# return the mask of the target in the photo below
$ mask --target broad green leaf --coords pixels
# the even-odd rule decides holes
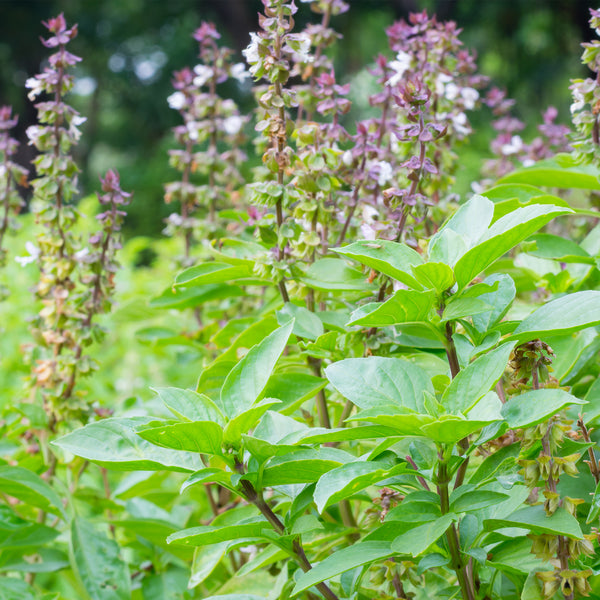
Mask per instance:
[[[459,412],[465,413],[483,396],[495,386],[506,368],[514,343],[508,342],[480,357],[459,372],[444,393],[441,402],[449,412],[455,414]]]
[[[285,438],[292,434],[309,432],[313,430],[308,428],[305,424],[288,416],[282,415],[278,412],[272,411],[268,411],[263,416],[253,433],[253,436],[269,442],[273,444],[284,443],[294,443],[292,442],[282,442]]]
[[[209,577],[225,555],[229,545],[229,541],[225,541],[220,543],[195,548],[194,556],[191,567],[191,572],[188,585],[190,589],[200,584]]]
[[[404,244],[386,240],[371,241],[367,240],[362,240],[335,250],[339,254],[352,258],[367,266],[379,272],[416,289],[420,289],[420,286],[411,273],[411,267],[423,264],[423,259],[416,251]]]
[[[493,224],[484,236],[457,261],[454,270],[459,290],[470,283],[475,277],[508,251],[542,227],[555,217],[571,213],[571,209],[550,205],[532,205],[520,208],[503,217]]]
[[[436,299],[436,294],[434,290],[423,291],[405,290],[401,289],[397,291],[386,301],[382,303],[369,303],[359,308],[352,313],[349,325],[356,325],[380,327],[405,323],[428,322],[430,314]]]
[[[457,513],[475,511],[492,506],[497,505],[510,497],[506,494],[488,490],[477,490],[473,489],[464,491],[459,488],[451,494],[450,501],[450,511]]]
[[[423,553],[426,549],[438,540],[443,535],[453,522],[457,520],[457,516],[450,513],[440,517],[434,521],[419,525],[395,538],[392,544],[392,550],[396,553],[416,557]]]
[[[390,521],[396,521],[406,523],[420,523],[434,521],[441,517],[441,513],[438,496],[432,492],[423,492],[419,491],[409,493],[401,503],[389,511],[386,517],[386,523]]]
[[[119,555],[119,546],[104,533],[99,531],[89,522],[81,518],[74,518],[71,524],[71,537],[70,548],[74,569],[88,594],[92,600],[130,600],[131,596],[130,585],[130,576],[128,568]]]
[[[250,408],[232,418],[227,424],[223,432],[223,443],[238,446],[241,439],[242,433],[246,433],[255,426],[268,409],[280,403],[279,399],[265,398]]]
[[[251,241],[232,238],[220,238],[217,240],[212,240],[211,244],[208,248],[211,254],[216,258],[217,262],[227,263],[233,265],[248,265],[253,266],[257,258],[265,253],[265,248],[259,244]]]
[[[240,538],[261,538],[264,532],[272,529],[270,524],[263,517],[257,517],[247,522],[241,522],[235,525],[217,526],[199,526],[185,529],[177,532],[171,535],[167,538],[167,543],[172,544],[191,546],[199,546],[210,545]]]
[[[523,167],[504,176],[498,183],[522,183],[537,186],[568,189],[576,188],[581,189],[600,190],[599,173],[598,169],[592,165],[578,164],[570,154],[560,154],[548,159],[541,160],[529,167]]]
[[[175,287],[205,285],[223,283],[231,281],[236,281],[244,278],[253,277],[253,270],[251,265],[246,264],[232,265],[214,262],[208,262],[184,270],[176,276],[174,285]]]
[[[294,318],[293,334],[306,339],[314,340],[324,333],[324,329],[323,324],[317,315],[303,306],[300,306],[287,302],[281,310],[277,312],[277,318],[280,325],[284,325]]]
[[[301,450],[276,457],[269,461],[262,474],[262,485],[266,487],[302,483],[314,483],[323,475],[329,471],[346,463],[355,460],[355,457],[341,450],[335,448],[323,447],[324,448]]]
[[[153,388],[167,408],[176,416],[182,420],[191,421],[213,421],[220,424],[224,424],[225,420],[220,410],[213,401],[204,394],[200,394],[191,390],[171,387],[165,388]]]
[[[321,514],[324,509],[331,505],[387,478],[407,470],[405,464],[390,468],[377,462],[352,462],[341,466],[328,472],[318,480],[314,494],[314,499],[318,510]]]
[[[30,505],[52,513],[61,516],[66,519],[66,515],[60,498],[50,485],[33,472],[22,467],[14,466],[0,466],[0,489],[2,493],[20,500]]]
[[[530,427],[540,423],[569,405],[574,404],[582,405],[588,403],[560,389],[543,388],[544,389],[533,390],[509,399],[502,407],[502,414],[511,429]]]
[[[279,404],[277,411],[285,415],[291,414],[304,402],[309,399],[314,397],[317,393],[327,385],[327,379],[308,374],[302,373],[286,373],[274,373],[268,382],[264,392],[265,397],[277,398],[282,401],[280,406]]]
[[[430,242],[428,248],[428,254],[430,262],[441,262],[453,267],[469,248],[468,240],[460,234],[450,229],[444,228],[439,231]]]
[[[542,584],[541,580],[537,577],[536,572],[532,571],[528,575],[523,588],[520,598],[520,600],[548,600],[542,593]]]
[[[424,424],[421,428],[422,435],[438,443],[445,443],[452,444],[476,432],[497,419],[485,420],[470,420],[452,415],[444,415],[432,422]]]
[[[349,266],[343,260],[334,258],[324,258],[318,260],[311,264],[306,273],[300,280],[307,286],[317,290],[328,291],[367,291],[376,289],[376,285],[368,282],[367,276],[360,271]]]
[[[377,425],[375,426],[369,426],[349,427],[329,429],[317,427],[303,430],[288,435],[281,439],[281,444],[320,444],[359,440],[373,439],[393,436],[396,432],[391,428]]]
[[[226,471],[218,468],[209,467],[200,470],[192,474],[181,486],[180,493],[182,493],[190,486],[200,483],[217,483],[229,489],[233,489],[231,482],[232,473]]]
[[[210,301],[215,300],[234,297],[244,296],[247,294],[242,289],[234,285],[218,284],[198,286],[186,288],[180,288],[174,289],[170,287],[159,296],[152,299],[149,304],[153,308],[168,309],[175,308],[180,310],[200,306]]]
[[[511,337],[523,342],[548,335],[556,335],[575,331],[600,324],[600,291],[592,290],[586,290],[566,295],[545,304],[525,318],[514,331]]]
[[[161,425],[155,421],[136,429],[136,433],[143,439],[163,448],[168,448],[180,451],[218,455],[222,454],[223,432],[222,426],[212,421],[198,421]]]
[[[148,424],[152,419],[144,417],[135,417],[131,418],[110,418],[89,424],[62,437],[52,443],[63,450],[109,468],[120,470],[158,470],[165,469],[175,471],[191,472],[199,470],[203,465],[198,455],[159,447],[139,437],[135,430],[142,425]]]
[[[410,412],[403,414],[399,414],[399,409],[391,404],[387,406],[379,406],[369,409],[360,411],[359,413],[346,420],[349,421],[364,421],[385,426],[394,430],[396,436],[422,436],[422,427],[435,421],[434,417],[429,415]]]
[[[416,266],[413,266],[412,271],[418,282],[426,289],[433,289],[441,293],[452,287],[455,282],[453,270],[447,265],[440,262],[430,262]]]
[[[442,317],[441,322],[451,321],[461,319],[482,313],[488,312],[494,307],[480,298],[464,297],[455,296],[450,298],[444,310]]]
[[[185,587],[187,583],[187,570],[180,568],[170,568],[165,571],[144,576],[142,580],[142,591],[144,600],[182,600],[183,596],[182,591]]]
[[[253,405],[256,401],[260,399],[277,361],[285,348],[293,327],[293,320],[286,325],[276,330],[251,349],[237,365],[230,371],[222,386],[219,404],[224,414],[230,418],[242,413]]]
[[[509,275],[503,274],[492,274],[484,280],[484,283],[492,285],[498,283],[497,290],[479,296],[479,298],[493,307],[491,310],[475,315],[472,317],[473,325],[481,332],[486,332],[494,325],[505,316],[513,301],[516,295],[516,287],[514,281]]]
[[[33,573],[49,573],[56,572],[69,567],[69,560],[67,554],[57,549],[40,547],[37,543],[34,549],[36,559],[33,563],[30,558],[31,555],[21,549],[17,549],[9,553],[5,553],[0,567],[0,571],[5,573],[10,572]],[[0,587],[0,600],[3,598]],[[1,581],[6,581],[6,578]]]
[[[532,236],[526,240],[527,243],[534,242],[536,248],[525,250],[532,255],[541,258],[555,260],[566,263],[581,263],[594,265],[595,261],[580,245],[569,239],[555,235],[540,233]]]
[[[21,579],[18,579],[14,577],[2,577],[2,584],[0,587],[0,600],[36,600],[40,597],[34,594],[34,590],[26,582]]]
[[[533,555],[531,551],[532,541],[528,538],[523,536],[504,541],[500,543],[490,550],[488,561],[490,565],[502,572],[519,576],[526,575],[532,572],[548,570],[553,569],[549,563],[545,563]]]
[[[295,595],[321,582],[359,566],[370,564],[374,562],[386,559],[394,554],[390,542],[360,542],[348,547],[336,551],[319,563],[313,566],[313,568],[299,577],[292,594]]]
[[[564,535],[573,538],[582,539],[583,535],[577,519],[564,509],[560,508],[550,516],[547,516],[543,506],[537,505],[523,508],[503,519],[488,519],[484,520],[484,528],[488,531],[492,531],[506,527],[518,527],[528,529],[535,533],[545,533],[557,535]]]
[[[595,490],[591,503],[590,510],[586,522],[588,524],[592,523],[597,520],[600,514],[600,483],[598,483]]]
[[[338,391],[360,408],[375,408],[381,405],[393,405],[419,411],[423,408],[423,394],[426,390],[429,394],[434,392],[430,379],[425,371],[413,363],[398,358],[380,357],[345,359],[332,364],[325,369],[325,375]]]
[[[55,539],[59,534],[58,530],[41,524],[20,520],[19,523],[12,524],[7,528],[5,523],[0,523],[0,550],[31,547],[37,548]]]
[[[484,459],[475,472],[469,479],[469,483],[475,484],[479,484],[493,477],[496,472],[501,474],[507,470],[514,470],[519,452],[518,444],[511,444],[513,445],[503,447]]]

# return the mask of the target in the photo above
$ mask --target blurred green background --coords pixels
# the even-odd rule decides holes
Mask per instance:
[[[111,166],[121,171],[123,189],[136,191],[126,224],[126,235],[158,235],[163,227],[162,219],[172,210],[162,202],[162,185],[177,176],[167,165],[166,154],[171,142],[169,128],[178,123],[178,114],[167,107],[166,99],[172,90],[170,82],[172,71],[196,63],[197,45],[191,36],[202,20],[214,21],[222,34],[222,41],[239,53],[249,42],[249,32],[256,29],[261,0],[4,0],[0,2],[0,104],[11,104],[21,117],[17,135],[22,142],[20,161],[28,165],[34,152],[26,143],[25,128],[34,122],[35,112],[23,86],[26,79],[39,71],[48,52],[38,41],[45,31],[40,22],[63,11],[69,24],[78,23],[80,33],[70,48],[84,59],[77,69],[78,84],[69,100],[88,120],[83,129],[84,135],[77,151],[82,173],[80,184],[83,196],[97,189],[97,177]],[[351,114],[355,120],[368,105],[366,99],[371,90],[361,75],[377,53],[389,51],[383,30],[396,19],[408,17],[409,12],[426,9],[443,20],[454,19],[463,30],[462,41],[477,52],[480,70],[517,100],[515,114],[525,121],[533,134],[541,111],[551,103],[559,109],[561,122],[569,122],[569,78],[588,76],[580,63],[581,43],[594,35],[588,27],[589,9],[594,3],[584,0],[350,0],[351,10],[331,23],[344,36],[336,49],[336,72],[343,82],[355,79],[352,97],[356,108]],[[468,165],[474,153],[486,153],[492,131],[483,115],[474,119],[476,134],[464,156]],[[245,111],[255,106],[249,88],[233,87],[222,92],[233,96]],[[310,12],[307,5],[299,2],[298,27],[317,16]],[[355,131],[352,123],[346,124],[351,133]]]

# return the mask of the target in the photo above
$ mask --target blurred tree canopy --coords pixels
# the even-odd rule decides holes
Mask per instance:
[[[249,31],[255,30],[261,0],[3,0],[0,4],[0,104],[11,104],[21,117],[17,136],[22,140],[21,163],[28,164],[34,155],[26,143],[25,130],[34,120],[34,109],[26,97],[25,80],[40,70],[46,51],[37,40],[44,33],[40,22],[62,11],[69,24],[79,23],[79,35],[72,45],[72,51],[84,58],[78,69],[78,82],[70,101],[88,119],[80,146],[79,164],[83,167],[80,185],[83,195],[97,189],[97,176],[111,166],[120,170],[124,189],[136,190],[127,223],[128,235],[157,235],[163,227],[161,219],[171,211],[162,203],[162,185],[174,176],[165,159],[170,142],[169,128],[178,123],[178,114],[167,107],[166,99],[172,90],[170,82],[172,71],[195,63],[197,46],[191,35],[203,20],[214,21],[222,34],[222,42],[240,52],[249,42]],[[466,46],[477,50],[479,69],[517,100],[516,114],[534,127],[539,121],[539,112],[550,103],[558,107],[564,121],[568,121],[569,78],[587,76],[580,63],[581,43],[594,35],[588,27],[589,9],[597,6],[587,0],[440,0],[351,0],[351,10],[332,24],[344,36],[337,47],[335,60],[338,78],[346,82],[367,66],[377,53],[388,51],[383,28],[414,11],[426,9],[442,20],[454,19],[464,30],[462,38]],[[255,105],[247,89],[228,89],[242,107],[249,110]],[[304,4],[296,22],[299,28],[313,16]]]

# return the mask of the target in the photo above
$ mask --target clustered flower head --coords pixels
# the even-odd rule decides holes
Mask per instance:
[[[600,110],[600,39],[581,44],[584,49],[581,61],[593,72],[594,76],[583,79],[573,79],[570,87],[573,99],[571,106],[572,120],[576,130],[573,139],[573,147],[581,160],[588,162],[594,161],[597,163],[600,156],[600,124],[599,120]],[[589,22],[591,28],[600,36],[600,9],[590,9],[591,16]]]
[[[192,69],[186,68],[174,73],[173,84],[176,91],[167,99],[170,107],[180,113],[184,123],[174,128],[175,138],[182,148],[170,150],[170,164],[181,173],[181,180],[165,185],[165,199],[167,203],[177,201],[182,211],[168,216],[166,232],[170,235],[181,234],[184,240],[184,255],[182,262],[188,265],[194,239],[210,233],[200,231],[201,216],[208,216],[208,221],[214,226],[218,203],[222,200],[223,190],[230,191],[242,180],[237,167],[247,158],[240,148],[243,138],[243,130],[248,118],[241,115],[235,103],[229,99],[222,99],[217,92],[217,85],[231,78],[242,84],[251,76],[242,63],[233,63],[231,59],[232,51],[217,44],[220,36],[213,24],[204,22],[194,33],[194,38],[199,44],[199,55],[201,62]],[[206,214],[196,214],[203,210]]]

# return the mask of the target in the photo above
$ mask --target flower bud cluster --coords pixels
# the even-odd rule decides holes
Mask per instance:
[[[181,173],[181,180],[165,185],[165,201],[169,203],[175,201],[181,206],[180,213],[173,213],[167,220],[166,233],[170,235],[180,234],[184,240],[184,264],[190,263],[190,251],[195,239],[205,237],[211,232],[200,229],[207,224],[209,230],[214,229],[217,209],[227,193],[231,193],[242,181],[238,166],[247,158],[241,149],[244,127],[248,119],[241,115],[235,103],[218,95],[217,86],[229,79],[236,79],[241,85],[250,76],[242,63],[232,63],[232,50],[218,45],[220,35],[213,24],[204,22],[194,33],[194,39],[198,42],[200,63],[192,69],[186,68],[174,73],[173,84],[176,91],[168,98],[169,106],[179,112],[184,123],[174,128],[175,139],[182,148],[169,151],[171,165]]]
[[[13,161],[19,142],[10,136],[10,131],[17,123],[18,117],[12,115],[12,108],[8,106],[0,106],[0,238],[0,268],[6,264],[6,250],[3,245],[7,232],[16,229],[18,225],[14,217],[18,215],[23,205],[23,201],[17,190],[17,186],[26,186],[28,171]],[[5,297],[7,293],[4,286],[0,286],[0,298]]]
[[[584,49],[581,62],[591,70],[594,75],[585,79],[574,79],[570,87],[573,99],[571,106],[572,118],[576,131],[573,137],[573,146],[581,160],[588,162],[593,161],[597,163],[600,155],[600,39],[581,44]],[[589,21],[590,26],[600,37],[600,9],[590,9],[591,17]]]

